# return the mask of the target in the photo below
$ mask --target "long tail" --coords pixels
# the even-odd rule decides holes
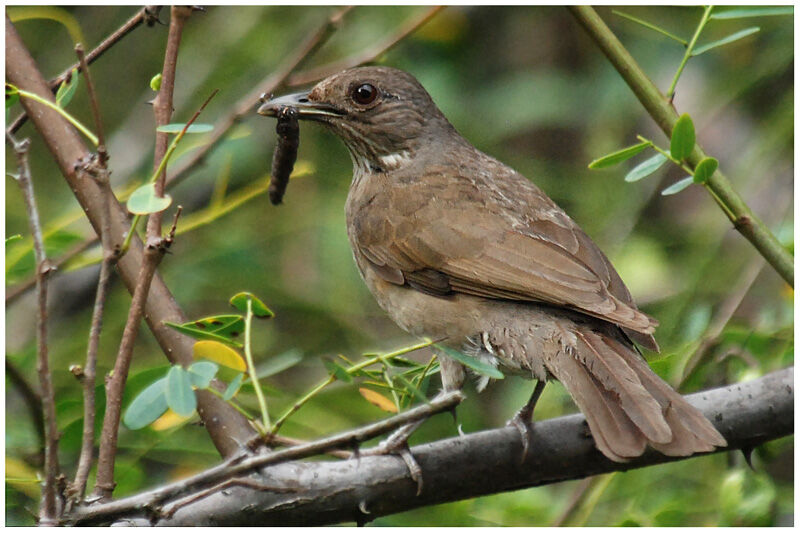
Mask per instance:
[[[564,336],[573,342],[565,342],[558,355],[545,360],[546,367],[567,389],[585,416],[598,449],[609,458],[618,462],[624,462],[642,454],[648,444],[665,455],[685,456],[727,445],[725,439],[702,414],[655,374],[631,344],[611,331],[604,332],[588,325],[572,322]]]

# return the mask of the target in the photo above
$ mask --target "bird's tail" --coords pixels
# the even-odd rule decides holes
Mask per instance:
[[[598,449],[609,458],[618,462],[625,462],[642,454],[648,444],[665,455],[685,456],[727,445],[725,439],[701,413],[654,373],[633,346],[624,339],[601,333],[588,325],[573,322],[566,336],[570,341],[557,357],[548,358],[545,363],[548,369],[567,389],[585,416]]]

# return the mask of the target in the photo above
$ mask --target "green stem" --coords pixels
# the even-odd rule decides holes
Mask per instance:
[[[245,338],[244,347],[245,357],[247,362],[249,375],[254,387],[258,401],[262,417],[263,426],[265,431],[269,429],[271,425],[269,415],[267,409],[266,401],[258,381],[257,374],[251,350],[251,325],[253,316],[252,309],[252,299],[247,298],[247,311],[245,317]]]
[[[21,96],[37,102],[52,109],[60,114],[83,134],[96,146],[99,144],[98,138],[87,128],[63,109],[59,107],[55,104],[35,94],[18,88],[10,84],[5,84],[14,88],[19,94]]]
[[[706,6],[702,17],[696,29],[694,34],[686,48],[684,56],[674,77],[667,93],[667,97],[671,101],[674,96],[677,83],[688,61],[692,54],[695,45],[699,36],[709,19],[713,6]]]
[[[251,421],[253,420],[253,416],[236,403],[231,400],[224,400],[224,394],[218,391],[212,387],[208,387],[207,390],[214,395],[221,399],[222,399],[246,418]]]
[[[678,116],[674,108],[648,77],[591,6],[569,6],[570,11],[589,34],[631,89],[653,119],[666,135],[670,137]],[[725,213],[739,232],[752,243],[759,252],[792,288],[794,281],[793,257],[781,244],[765,225],[750,209],[734,189],[725,175],[719,169],[708,179],[707,187],[725,208]],[[691,169],[695,167],[706,155],[700,146],[696,144],[692,153],[687,159]]]

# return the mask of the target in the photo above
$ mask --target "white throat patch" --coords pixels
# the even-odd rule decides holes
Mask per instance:
[[[403,151],[382,156],[378,158],[383,169],[388,170],[392,170],[396,169],[410,161],[409,151]]]

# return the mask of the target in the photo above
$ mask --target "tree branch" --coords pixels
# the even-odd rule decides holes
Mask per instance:
[[[592,8],[587,6],[570,6],[569,10],[610,61],[656,123],[669,138],[678,118],[676,110],[647,76],[613,33]],[[705,185],[717,202],[721,205],[736,229],[750,242],[788,284],[793,287],[794,273],[793,258],[764,224],[750,209],[744,201],[733,188],[729,180],[720,170],[716,170]],[[692,169],[707,156],[699,144],[695,144],[692,154],[686,159]]]
[[[45,433],[45,459],[44,463],[45,477],[39,520],[39,525],[53,525],[57,523],[58,513],[56,498],[56,480],[59,474],[58,455],[58,433],[52,377],[50,372],[47,339],[47,278],[52,269],[46,257],[39,215],[37,209],[28,157],[30,146],[28,138],[18,142],[10,133],[6,132],[6,136],[13,147],[17,161],[18,171],[16,178],[22,192],[32,236],[35,257],[37,306],[36,320],[37,356],[37,372],[39,377]]]
[[[78,133],[57,113],[28,99],[22,99],[22,105],[27,111],[96,232],[100,234],[104,194],[93,180],[86,180],[78,169],[89,153]],[[192,359],[192,340],[164,325],[164,321],[182,323],[188,320],[160,276],[156,274],[153,278],[145,310],[145,319],[164,353],[172,363],[189,363]],[[207,391],[199,391],[198,395],[198,412],[215,445],[223,456],[232,455],[240,449],[240,443],[245,442],[256,434],[246,419],[233,408]],[[6,16],[6,75],[11,82],[21,88],[53,100],[49,87],[41,75],[10,20]],[[133,292],[143,255],[142,244],[138,238],[134,238],[127,253],[117,264],[118,271],[129,292]],[[111,206],[111,226],[113,235],[123,235],[131,225],[126,210],[115,200]]]
[[[112,516],[137,525],[179,526],[226,525],[320,525],[354,521],[361,524],[385,515],[431,505],[617,471],[621,471],[685,459],[681,457],[667,457],[653,450],[628,463],[615,463],[602,456],[588,436],[584,416],[577,414],[538,422],[534,426],[527,460],[520,464],[522,448],[518,431],[511,427],[489,430],[417,446],[411,449],[422,470],[425,482],[423,492],[417,497],[417,484],[410,477],[405,463],[397,456],[368,456],[342,461],[284,463],[264,468],[265,462],[260,463],[257,475],[251,474],[248,479],[292,492],[271,493],[239,487],[219,492],[180,508],[171,518],[156,516],[157,508],[143,506],[147,493],[105,505],[131,507],[128,503],[139,502],[140,508]],[[751,447],[793,433],[793,370],[791,366],[755,380],[690,395],[686,398],[712,421],[728,442],[728,449]],[[104,523],[113,513],[102,516],[95,507],[77,510],[75,523],[81,525]],[[235,468],[247,471],[242,462]]]

